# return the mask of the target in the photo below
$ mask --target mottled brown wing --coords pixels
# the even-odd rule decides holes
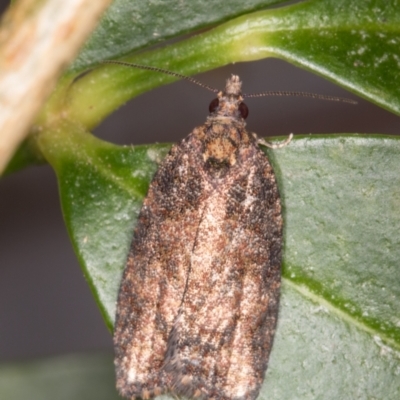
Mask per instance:
[[[122,395],[131,398],[140,396],[145,398],[167,389],[161,375],[167,348],[168,337],[181,304],[189,269],[194,240],[201,216],[202,179],[197,168],[198,162],[197,157],[201,157],[200,149],[189,149],[190,135],[178,146],[174,146],[154,177],[140,214],[119,292],[114,338],[117,387]]]
[[[188,397],[218,400],[254,400],[258,395],[266,368],[274,334],[278,312],[282,235],[282,224],[280,200],[274,174],[268,161],[257,145],[255,136],[245,130],[246,107],[242,101],[240,77],[233,75],[227,81],[225,91],[218,92],[217,99],[211,103],[210,114],[205,124],[195,129],[180,145],[173,148],[155,176],[142,209],[119,293],[114,340],[116,355],[117,386],[122,396],[147,398],[168,391]]]
[[[202,213],[191,258],[188,282],[182,306],[170,337],[168,367],[175,393],[189,397],[221,399],[255,399],[259,392],[267,365],[276,325],[279,299],[282,234],[281,206],[275,176],[267,159],[255,143],[251,143],[249,147],[241,146],[236,164],[230,168],[224,178],[208,176],[203,182],[210,187],[203,190],[210,194],[201,206]]]

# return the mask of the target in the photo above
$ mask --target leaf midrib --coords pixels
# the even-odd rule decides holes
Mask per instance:
[[[332,303],[328,301],[323,297],[316,294],[310,290],[307,286],[303,285],[299,285],[287,278],[281,277],[284,284],[296,290],[299,294],[315,303],[319,304],[326,308],[330,312],[336,314],[341,320],[345,321],[351,325],[369,334],[373,337],[378,337],[387,345],[397,353],[400,359],[400,343],[391,338],[380,331],[375,330],[370,326],[361,322],[359,319],[354,318],[351,314],[347,313],[340,308],[336,307]]]

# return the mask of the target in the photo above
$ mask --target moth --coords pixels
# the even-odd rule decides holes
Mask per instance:
[[[258,396],[267,367],[277,322],[281,279],[282,238],[283,226],[280,196],[274,172],[269,161],[259,145],[277,148],[287,145],[292,136],[285,141],[274,145],[259,139],[256,134],[247,131],[245,122],[248,112],[241,93],[241,80],[233,74],[227,81],[226,86],[210,104],[210,113],[206,121],[170,150],[155,175],[141,209],[119,291],[114,336],[117,387],[121,395],[129,399],[140,398],[147,399],[167,392],[188,398],[224,400],[235,399],[254,399]],[[140,68],[161,71],[157,68],[134,65]],[[109,61],[116,64],[131,65],[123,62]],[[162,70],[176,76],[181,75]]]

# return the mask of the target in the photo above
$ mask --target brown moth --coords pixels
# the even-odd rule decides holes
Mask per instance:
[[[141,210],[119,292],[114,337],[117,388],[122,395],[130,399],[138,397],[146,399],[167,392],[180,396],[202,399],[254,399],[258,396],[267,366],[277,322],[281,276],[282,220],[280,197],[273,169],[266,156],[259,147],[260,140],[244,128],[248,111],[241,94],[241,82],[238,76],[232,75],[225,88],[210,105],[210,114],[204,125],[195,128],[191,134],[172,148],[155,175]],[[270,147],[281,147],[290,141],[291,136],[284,143]]]

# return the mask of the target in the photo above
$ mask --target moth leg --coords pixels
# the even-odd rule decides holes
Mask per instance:
[[[269,142],[262,138],[257,138],[259,137],[255,134],[253,134],[254,136],[257,140],[258,144],[265,146],[272,149],[277,149],[282,148],[288,145],[291,141],[293,137],[293,133],[290,133],[287,139],[281,142],[275,143]]]

